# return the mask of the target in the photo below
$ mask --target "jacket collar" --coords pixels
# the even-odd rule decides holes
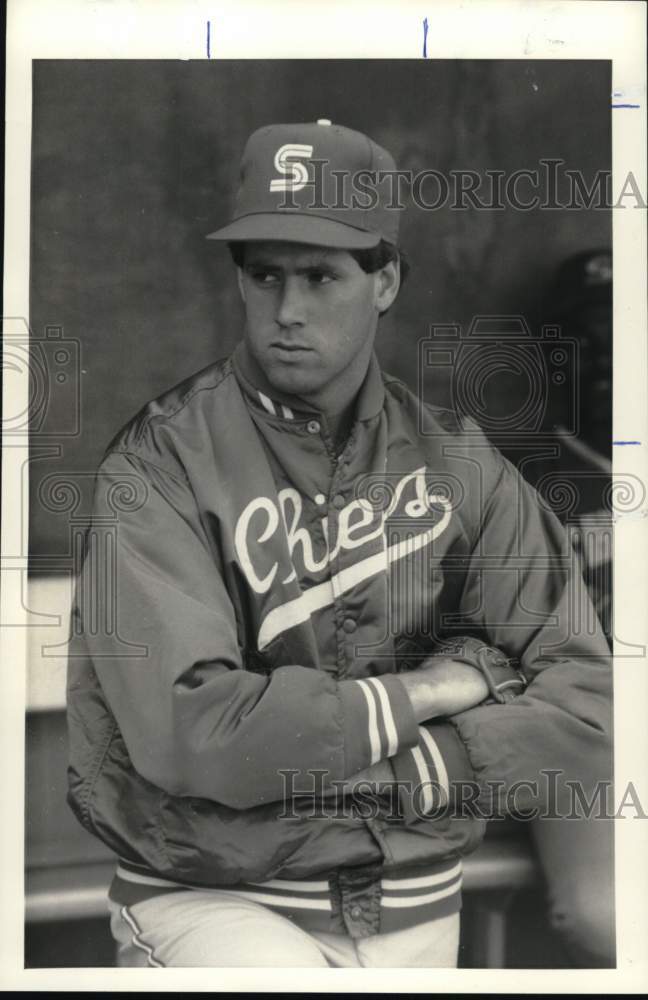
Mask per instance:
[[[257,406],[278,417],[289,420],[296,419],[303,413],[305,419],[320,412],[317,408],[300,397],[281,393],[272,386],[247,347],[244,340],[237,345],[232,357],[234,373],[242,388]],[[380,367],[374,352],[371,357],[366,376],[360,388],[356,402],[356,420],[365,421],[374,418],[383,408],[385,391]]]

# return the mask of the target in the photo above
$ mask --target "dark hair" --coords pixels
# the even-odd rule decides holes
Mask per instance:
[[[373,248],[348,251],[365,273],[374,273],[393,260],[400,259],[400,269],[401,287],[410,269],[409,263],[403,252],[393,244],[382,239],[379,244]],[[245,242],[229,242],[227,245],[236,267],[242,267],[244,262]]]
[[[373,273],[379,270],[391,261],[398,259],[400,263],[400,269],[401,287],[409,272],[409,263],[403,251],[385,240],[381,241],[375,248],[348,251],[365,273]]]

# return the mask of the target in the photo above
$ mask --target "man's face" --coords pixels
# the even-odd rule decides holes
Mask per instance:
[[[245,245],[244,263],[239,273],[239,283],[246,310],[246,338],[248,347],[270,382],[279,391],[300,396],[315,403],[332,402],[332,390],[343,376],[355,370],[361,375],[366,371],[373,346],[379,312],[391,305],[398,288],[398,267],[392,264],[373,274],[366,274],[348,251],[279,242],[250,242]]]

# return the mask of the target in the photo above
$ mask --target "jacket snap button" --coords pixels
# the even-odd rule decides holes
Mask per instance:
[[[319,434],[321,427],[320,423],[316,420],[310,420],[307,424],[307,431],[311,434]]]
[[[353,905],[350,911],[351,916],[354,920],[358,920],[362,915],[362,909],[357,905]]]
[[[356,631],[357,625],[355,621],[350,618],[346,618],[343,623],[343,627],[346,632],[350,634]]]
[[[335,508],[339,510],[344,507],[345,503],[345,499],[341,494],[337,494],[333,499],[332,503]]]

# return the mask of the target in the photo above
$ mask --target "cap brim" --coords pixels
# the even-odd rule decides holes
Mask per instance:
[[[380,234],[363,230],[332,220],[315,216],[283,213],[259,213],[241,217],[230,224],[207,235],[207,239],[231,242],[248,241],[277,241],[298,243],[342,249],[366,249],[376,247],[382,239]]]

